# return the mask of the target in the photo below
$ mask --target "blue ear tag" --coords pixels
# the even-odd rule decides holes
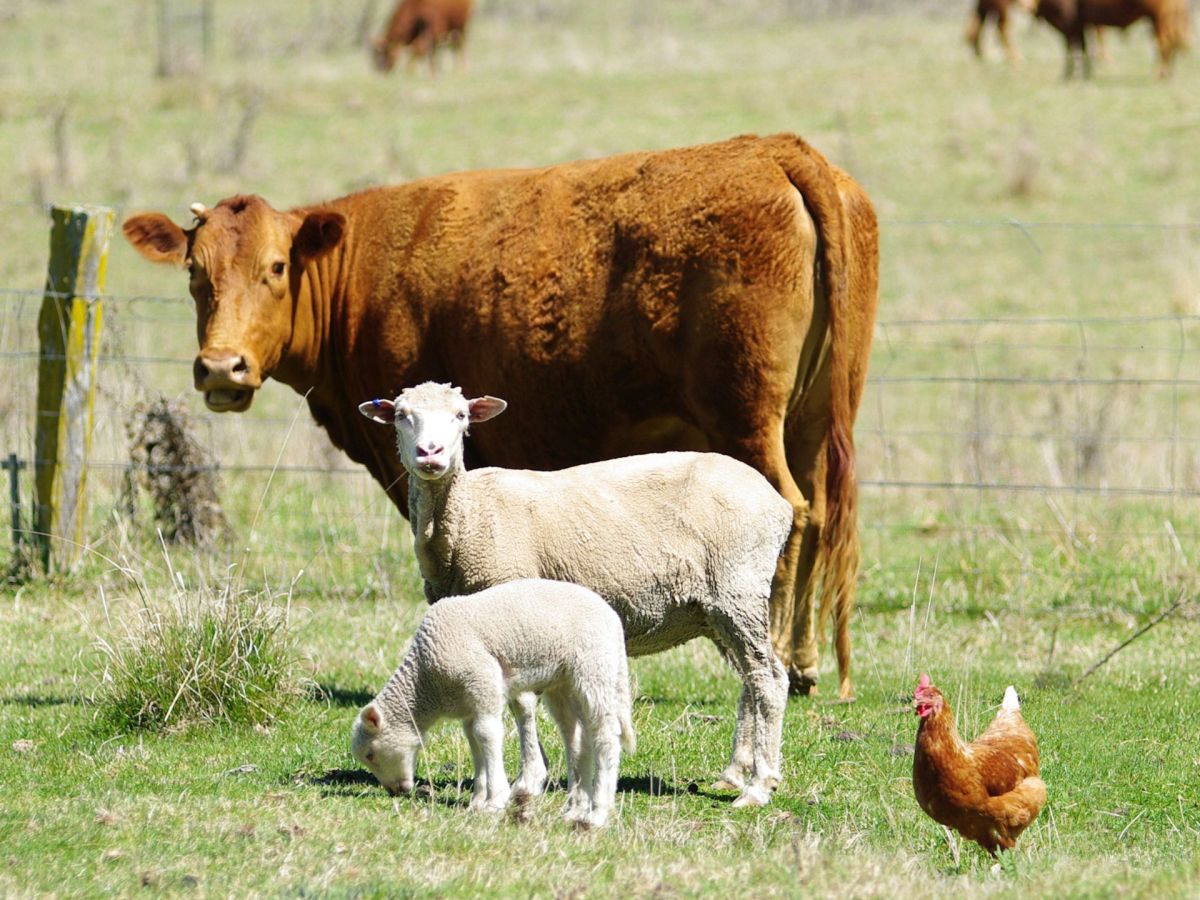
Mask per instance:
[[[380,407],[380,400],[376,398],[372,400],[373,407],[377,409]]]

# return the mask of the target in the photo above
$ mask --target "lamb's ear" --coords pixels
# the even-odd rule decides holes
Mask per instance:
[[[468,403],[470,414],[470,422],[474,423],[486,421],[495,417],[502,413],[507,407],[507,402],[497,397],[486,396],[478,398],[469,399]]]
[[[393,401],[385,399],[374,399],[362,403],[357,407],[362,415],[376,422],[383,424],[394,424],[395,408]]]
[[[378,706],[374,703],[370,703],[360,711],[360,720],[365,731],[371,734],[377,734],[382,730],[383,720],[382,713]]]

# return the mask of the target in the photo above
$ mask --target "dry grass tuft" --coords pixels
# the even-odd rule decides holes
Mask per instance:
[[[95,641],[102,667],[92,699],[98,710],[97,718],[117,731],[140,730],[180,730],[200,724],[259,724],[275,720],[291,701],[307,692],[311,683],[303,672],[304,662],[290,628],[291,590],[281,595],[243,590],[228,576],[220,586],[188,590],[180,586],[163,606],[144,604],[136,618],[113,643],[100,637]]]

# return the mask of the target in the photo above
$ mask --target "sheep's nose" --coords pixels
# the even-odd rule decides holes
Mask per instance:
[[[436,456],[441,454],[445,450],[441,444],[434,442],[417,443],[417,451],[419,456],[424,457]]]

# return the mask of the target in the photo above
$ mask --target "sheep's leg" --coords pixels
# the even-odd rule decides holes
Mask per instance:
[[[544,792],[547,776],[547,769],[544,755],[539,743],[536,724],[537,695],[530,691],[519,695],[508,703],[516,723],[520,745],[521,767],[517,778],[512,785],[512,793],[519,798],[535,797]]]
[[[581,777],[580,764],[580,755],[582,739],[582,729],[578,718],[568,699],[556,692],[547,692],[544,697],[547,707],[558,726],[564,745],[567,769],[567,797],[563,812],[565,818],[575,821],[582,819],[588,811],[588,803]]]
[[[740,790],[744,787],[746,776],[751,772],[754,762],[753,748],[754,722],[749,688],[744,684],[738,703],[732,753],[730,762],[717,781],[713,784],[713,788],[719,790]]]
[[[769,802],[771,793],[780,782],[781,746],[783,717],[787,702],[788,678],[786,670],[772,651],[765,616],[755,617],[752,611],[762,603],[747,593],[745,602],[730,601],[725,608],[735,611],[740,610],[745,621],[736,621],[723,609],[712,621],[728,660],[744,681],[743,698],[752,727],[751,739],[752,757],[751,777],[734,803],[734,807],[763,805]],[[739,751],[735,738],[735,754]]]
[[[469,746],[474,769],[474,776],[471,801],[468,808],[474,811],[482,810],[486,804],[486,798],[487,775],[485,761],[480,744],[476,737],[473,720],[464,720],[462,724]]]
[[[503,748],[504,726],[499,712],[481,714],[474,719],[471,726],[475,739],[478,743],[484,766],[486,798],[483,808],[489,811],[503,810],[508,802],[510,791],[503,765]]]

